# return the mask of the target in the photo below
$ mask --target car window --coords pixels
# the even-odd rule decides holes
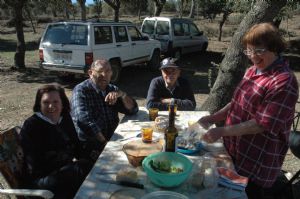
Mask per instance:
[[[126,27],[124,26],[115,26],[114,29],[115,36],[116,38],[116,42],[127,42],[128,40],[128,35],[126,29]]]
[[[174,23],[174,35],[177,36],[183,36],[184,34],[183,28],[182,27],[182,23]]]
[[[95,26],[94,29],[95,44],[104,44],[111,43],[113,42],[112,35],[111,27],[109,26]]]
[[[145,33],[150,34],[154,34],[154,30],[155,22],[154,20],[145,20],[143,25],[142,28],[142,32]]]
[[[157,24],[157,29],[156,27],[157,34],[162,35],[168,35],[169,33],[169,22],[167,21],[158,21]]]
[[[134,41],[142,40],[142,36],[141,34],[136,27],[132,26],[128,26],[128,30],[131,40]]]
[[[87,45],[87,26],[85,25],[71,24],[52,24],[54,25],[49,25],[46,33],[43,39],[43,42],[49,42],[55,44],[62,44],[83,45]]]
[[[194,24],[190,24],[190,32],[192,36],[196,36],[199,35],[200,32],[199,31],[196,25]]]
[[[189,28],[189,24],[187,23],[182,23],[183,33],[185,36],[189,36],[190,34]]]

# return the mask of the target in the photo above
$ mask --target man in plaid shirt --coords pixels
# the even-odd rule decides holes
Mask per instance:
[[[225,147],[228,153],[232,158],[236,171],[241,175],[249,178],[249,182],[246,188],[246,192],[249,198],[264,198],[267,191],[274,183],[279,174],[286,154],[288,149],[288,140],[290,131],[294,116],[295,106],[298,99],[298,84],[295,76],[289,68],[288,62],[281,57],[280,53],[284,50],[285,44],[278,31],[275,27],[268,23],[261,23],[253,26],[243,38],[244,52],[254,65],[248,69],[235,91],[231,102],[219,111],[209,116],[201,118],[198,122],[203,126],[207,127],[212,123],[225,120],[225,126],[210,129],[203,137],[203,140],[211,143],[223,137]]]
[[[77,85],[74,89],[71,100],[72,114],[73,121],[84,151],[83,157],[96,160],[106,144],[106,142],[110,139],[119,123],[118,112],[130,115],[138,112],[138,106],[135,100],[122,91],[116,86],[109,83],[112,76],[112,72],[110,64],[106,59],[100,59],[93,62],[89,71],[88,72],[90,78]]]

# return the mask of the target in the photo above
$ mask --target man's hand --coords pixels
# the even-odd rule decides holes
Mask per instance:
[[[109,92],[106,96],[105,98],[105,102],[106,102],[110,105],[114,105],[116,103],[118,96],[119,98],[118,92],[114,91],[111,91],[113,92]]]
[[[161,103],[166,104],[170,104],[172,100],[172,98],[161,98]]]

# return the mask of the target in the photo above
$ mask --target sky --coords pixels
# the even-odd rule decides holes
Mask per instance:
[[[93,4],[93,0],[86,0],[86,5],[91,4]],[[73,3],[78,2],[76,0],[72,0]]]

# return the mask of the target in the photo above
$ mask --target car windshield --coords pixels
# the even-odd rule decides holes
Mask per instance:
[[[49,25],[46,33],[44,37],[43,42],[49,42],[53,44],[62,44],[67,45],[65,44],[80,45],[87,45],[87,26],[85,25],[71,24],[52,24],[54,25]]]
[[[142,31],[143,33],[152,34],[154,33],[154,29],[155,21],[153,20],[145,20],[143,25],[142,27]]]
[[[160,35],[168,35],[169,33],[169,22],[167,21],[158,21],[157,24],[157,34]]]

